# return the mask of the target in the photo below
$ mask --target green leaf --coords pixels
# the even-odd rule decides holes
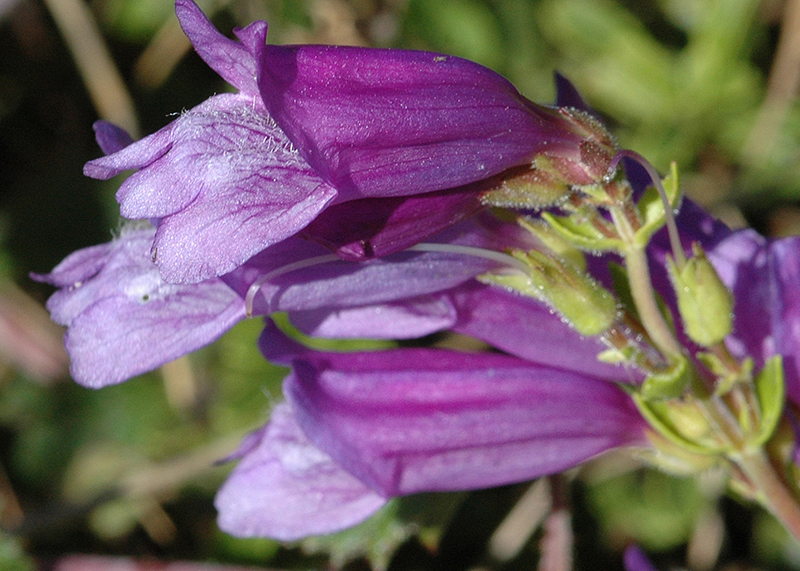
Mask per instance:
[[[656,551],[673,549],[685,543],[691,535],[698,517],[705,505],[706,501],[695,479],[672,477],[654,470],[641,471],[637,470],[593,484],[588,485],[588,500],[597,515],[604,534],[609,541],[618,541],[612,538],[621,538],[641,544],[646,549]]]
[[[784,372],[781,355],[776,355],[770,359],[756,377],[755,382],[756,393],[758,397],[761,410],[761,417],[759,426],[753,437],[747,443],[756,449],[766,443],[772,435],[782,415],[785,397]]]
[[[462,499],[462,494],[439,494],[422,494],[392,500],[376,514],[360,525],[332,535],[311,537],[300,541],[301,547],[309,554],[324,553],[329,555],[333,568],[340,568],[346,563],[360,557],[365,557],[372,565],[373,569],[383,570],[387,568],[390,559],[398,547],[414,534],[425,537],[429,543],[438,543],[438,538],[444,526],[449,520]]]

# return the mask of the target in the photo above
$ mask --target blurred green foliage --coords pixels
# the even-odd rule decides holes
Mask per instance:
[[[553,71],[569,76],[592,106],[608,119],[623,146],[638,150],[663,171],[675,159],[685,174],[687,194],[722,212],[734,211],[763,230],[797,232],[797,222],[775,227],[773,222],[796,210],[800,189],[800,114],[795,98],[773,111],[772,123],[762,121],[781,20],[778,0],[435,0],[220,0],[201,3],[224,33],[257,17],[269,20],[271,42],[346,42],[441,51],[472,59],[503,73],[527,96],[540,103],[553,101]],[[271,405],[280,399],[281,369],[264,362],[256,347],[260,321],[246,322],[181,366],[99,391],[84,390],[65,378],[44,382],[8,365],[0,373],[0,459],[8,480],[3,497],[17,497],[26,518],[19,530],[26,546],[34,553],[54,554],[74,549],[203,559],[211,558],[289,567],[331,561],[338,565],[361,555],[384,567],[397,547],[413,563],[418,530],[429,547],[453,526],[454,510],[438,506],[439,520],[425,522],[418,498],[393,503],[376,519],[340,537],[309,540],[303,547],[316,558],[304,559],[300,551],[265,540],[238,540],[215,531],[210,499],[229,467],[189,468],[177,482],[156,468],[224,445],[231,452],[237,437],[265,422]],[[113,194],[119,180],[104,183],[81,178],[82,163],[98,155],[90,126],[96,115],[67,47],[42,3],[26,0],[0,21],[0,269],[41,302],[51,291],[26,280],[27,271],[47,271],[72,250],[106,240],[118,223]],[[651,550],[674,553],[691,540],[699,513],[720,508],[716,497],[701,494],[696,483],[636,469],[611,479],[587,483],[575,515],[593,528],[616,566],[624,543],[636,540]],[[142,75],[141,56],[175,25],[170,3],[163,0],[111,0],[89,2],[132,97],[145,133],[161,127],[178,111],[228,87],[194,55],[185,55],[155,84]],[[771,520],[759,518],[746,533],[731,527],[725,557],[757,557],[787,565],[787,539]],[[460,564],[530,569],[537,556],[535,535],[518,558],[502,564],[479,555]],[[17,540],[0,537],[0,568],[31,569]],[[134,495],[119,487],[120,482],[139,473],[165,479],[146,494]],[[12,527],[20,522],[8,515],[2,525]]]

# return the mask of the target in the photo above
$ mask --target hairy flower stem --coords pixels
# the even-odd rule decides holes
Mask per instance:
[[[796,539],[800,542],[800,505],[796,496],[788,488],[776,471],[764,451],[760,449],[743,451],[739,457],[731,458],[741,470],[755,490],[759,493],[759,498],[762,503],[783,525]]]
[[[790,489],[778,473],[762,447],[754,448],[749,445],[740,425],[735,420],[735,414],[723,400],[710,395],[709,396],[702,386],[694,388],[701,406],[720,437],[728,442],[733,450],[726,454],[727,458],[739,468],[754,492],[757,500],[777,518],[791,535],[800,541],[800,499]]]
[[[665,221],[672,251],[676,264],[679,269],[683,268],[686,262],[686,258],[680,240],[676,222],[665,190],[658,173],[650,162],[636,151],[626,150],[619,150],[611,162],[609,168],[609,172],[613,173],[620,161],[626,157],[635,161],[641,165],[646,171],[650,177],[664,205],[665,213]]]
[[[676,356],[682,353],[682,347],[675,338],[669,326],[657,305],[653,289],[646,257],[644,250],[635,246],[631,245],[624,253],[631,293],[642,324],[656,346],[665,356]]]

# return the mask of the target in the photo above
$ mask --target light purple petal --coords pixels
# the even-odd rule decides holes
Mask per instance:
[[[95,132],[96,139],[102,151],[107,155],[117,152],[132,144],[133,140],[125,130],[104,120],[101,120],[94,123],[93,128]]]
[[[732,335],[725,342],[736,357],[743,358],[749,355],[755,357],[757,365],[762,365],[765,358],[776,353],[772,329],[772,324],[768,316],[773,314],[775,301],[767,244],[765,239],[752,230],[743,230],[731,234],[706,253],[723,281],[732,292],[734,299],[734,326]]]
[[[596,356],[607,348],[596,338],[582,337],[568,324],[541,302],[505,291],[499,288],[472,282],[454,290],[451,294],[459,314],[459,319],[453,330],[482,340],[497,348],[535,363],[545,364],[549,366],[608,380],[627,382],[640,380],[641,375],[632,370],[598,361]]]
[[[54,319],[67,327],[65,343],[71,358],[71,373],[78,383],[95,388],[115,384],[152,369],[212,342],[245,316],[244,303],[238,295],[219,279],[186,286],[165,283],[148,256],[154,230],[124,230],[122,236],[110,244],[74,254],[47,276],[39,278],[63,287],[50,298],[48,306]],[[70,284],[67,278],[78,278]]]
[[[348,199],[361,197],[410,195],[451,188],[488,178],[513,166],[529,163],[537,152],[544,151],[575,159],[579,157],[579,138],[568,130],[556,111],[536,106],[524,99],[507,80],[486,68],[459,58],[424,52],[327,46],[266,46],[263,34],[239,34],[259,63],[259,86],[268,110],[307,160]]]
[[[87,162],[84,166],[83,171],[84,175],[96,179],[107,180],[127,170],[145,168],[164,155],[169,151],[172,145],[172,130],[174,122],[166,127],[138,141],[118,150],[110,155]],[[109,150],[113,149],[114,144],[107,139],[105,134],[102,134],[103,141],[99,141],[102,149],[107,142]]]
[[[292,235],[309,223],[337,193],[324,183],[297,154],[257,101],[249,96],[226,94],[213,97],[185,114],[160,133],[169,132],[170,142],[168,152],[127,179],[117,194],[123,216],[133,219],[161,218],[153,248],[154,258],[165,280],[175,283],[197,282],[229,272],[263,249]],[[121,152],[126,152],[149,140],[144,139]]]
[[[176,0],[175,8],[178,19],[185,33],[202,59],[226,81],[244,93],[255,94],[258,90],[256,79],[256,64],[252,56],[241,43],[231,40],[220,34],[195,3],[190,0]],[[266,31],[266,22],[257,22],[251,25],[259,29],[263,27],[265,35]]]
[[[284,404],[274,408],[269,424],[262,430],[258,444],[247,452],[217,494],[215,504],[219,512],[218,525],[224,532],[243,537],[269,537],[285,541],[295,540],[310,535],[333,533],[361,522],[382,507],[386,500],[339,467],[330,457],[308,441],[294,419],[290,407]]]
[[[379,304],[447,290],[497,266],[498,262],[460,253],[404,251],[362,262],[335,260],[307,267],[277,276],[263,284],[255,298],[254,314],[267,314],[276,311],[291,311],[326,308],[333,309]],[[288,264],[325,254],[326,249],[296,238],[291,238],[262,252],[223,279],[244,297],[251,285],[262,276]],[[471,218],[433,237],[430,242],[495,249],[522,244],[521,240],[530,238],[516,232],[495,232],[495,220]]]
[[[494,354],[474,354],[422,349],[355,353],[310,353],[296,357],[283,389],[306,436],[350,472],[382,494],[390,496],[419,492],[482,488],[521,481],[567,469],[609,449],[642,441],[645,424],[624,392],[612,384]],[[261,347],[267,357],[282,349],[269,327],[262,336]]]
[[[455,324],[457,317],[456,309],[446,295],[428,295],[396,302],[369,306],[328,310],[314,310],[290,312],[289,317],[292,324],[307,335],[330,338],[360,338],[407,339],[420,337],[450,328]]]

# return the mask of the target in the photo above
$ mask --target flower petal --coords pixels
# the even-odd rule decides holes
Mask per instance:
[[[418,243],[475,213],[483,207],[478,192],[478,184],[473,186],[409,197],[369,198],[350,201],[334,205],[324,211],[302,231],[302,236],[325,246],[344,259],[355,260],[383,256]]]
[[[183,30],[202,59],[225,80],[242,92],[252,94],[257,93],[258,89],[256,81],[256,66],[255,61],[249,52],[241,43],[231,40],[220,34],[213,25],[194,2],[190,0],[176,0],[175,5],[176,14]],[[251,25],[259,29],[263,27],[266,34],[266,22],[256,22]]]
[[[449,289],[499,265],[496,261],[457,252],[425,251],[404,251],[361,262],[354,262],[334,259],[278,275],[262,284],[254,302],[254,314],[267,314],[277,311],[290,311],[314,309],[337,309],[370,305],[411,298]],[[223,279],[244,297],[253,283],[261,277],[288,265],[324,255],[328,250],[297,238],[291,238],[263,251]],[[495,231],[493,226],[473,217],[433,237],[431,242],[438,244],[500,249],[512,245],[526,236]]]
[[[133,140],[125,130],[109,122],[100,119],[93,124],[93,128],[95,132],[96,139],[102,151],[107,155],[119,151],[133,143]]]
[[[67,327],[65,343],[71,358],[71,372],[77,383],[94,388],[115,384],[152,369],[212,342],[245,316],[244,303],[238,295],[219,279],[186,286],[165,283],[148,257],[153,229],[123,231],[122,237],[107,245],[96,247],[72,255],[50,275],[39,278],[64,288],[52,295],[48,305],[54,319]],[[68,278],[76,278],[73,283],[68,283]],[[84,271],[79,271],[82,262]]]
[[[793,237],[775,241],[770,247],[774,300],[772,306],[772,331],[775,343],[775,351],[783,356],[787,394],[796,403],[800,403],[800,293],[797,288],[800,283],[800,238]]]
[[[289,317],[292,324],[305,334],[314,336],[332,338],[359,338],[406,339],[417,338],[450,328],[456,323],[457,313],[452,303],[446,295],[427,295],[401,301],[351,308],[298,311],[290,312]]]
[[[321,180],[300,157],[252,96],[225,94],[213,97],[180,117],[157,135],[170,137],[167,150],[154,161],[141,165],[126,165],[146,167],[128,178],[117,193],[123,216],[132,219],[161,218],[153,248],[154,258],[166,281],[177,283],[197,282],[229,272],[266,247],[294,234],[308,224],[336,196],[336,191]],[[147,138],[124,149],[121,153],[131,153],[142,144],[151,145]]]
[[[726,339],[726,344],[736,357],[743,358],[749,355],[755,357],[757,366],[763,364],[765,358],[775,354],[775,346],[772,329],[773,325],[765,316],[773,314],[775,303],[767,241],[754,231],[749,229],[732,233],[707,252],[708,258],[714,266],[723,282],[732,292],[734,299],[734,321],[732,335]]]
[[[361,197],[410,195],[456,187],[493,176],[513,166],[529,163],[535,154],[543,150],[573,158],[579,158],[579,137],[569,131],[554,110],[538,107],[523,98],[507,80],[482,66],[459,58],[424,52],[328,46],[266,46],[263,34],[239,34],[259,64],[259,86],[268,110],[309,163],[348,199]]]
[[[607,348],[596,338],[582,337],[568,324],[541,302],[490,286],[472,282],[456,289],[451,294],[459,315],[459,319],[453,330],[482,340],[497,348],[532,362],[598,378],[616,381],[633,382],[641,379],[635,371],[598,361],[597,356]]]
[[[642,441],[644,424],[627,395],[612,384],[494,354],[471,354],[437,350],[412,349],[361,353],[315,353],[308,351],[294,358],[292,371],[283,388],[307,437],[350,472],[383,495],[391,496],[418,492],[482,488],[521,481],[564,470],[611,448]],[[268,326],[259,343],[268,359],[284,348],[274,342],[275,332]]]
[[[331,458],[308,441],[294,419],[290,407],[284,404],[274,408],[269,424],[260,432],[258,444],[247,452],[216,495],[215,505],[219,512],[218,525],[224,532],[243,537],[269,537],[284,541],[292,541],[309,535],[326,534],[341,530],[361,522],[382,507],[386,500],[339,467]]]

